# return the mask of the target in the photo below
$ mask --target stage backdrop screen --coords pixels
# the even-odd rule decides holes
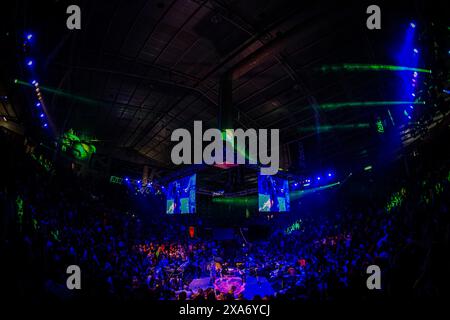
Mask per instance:
[[[258,174],[258,206],[260,212],[285,212],[290,210],[289,185],[287,180],[271,175],[262,175]]]
[[[174,181],[168,184],[166,191],[166,214],[180,214],[195,213],[196,205],[196,176],[195,174]]]

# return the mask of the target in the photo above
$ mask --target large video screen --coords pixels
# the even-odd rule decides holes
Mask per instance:
[[[195,213],[196,205],[196,176],[195,174],[174,181],[168,184],[166,191],[166,214],[180,214]]]
[[[290,210],[289,185],[287,180],[271,175],[258,175],[258,196],[259,212],[285,212]]]

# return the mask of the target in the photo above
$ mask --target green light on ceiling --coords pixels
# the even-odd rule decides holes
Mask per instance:
[[[349,102],[341,102],[321,104],[319,108],[326,110],[330,110],[347,107],[373,106],[382,106],[403,105],[425,105],[425,101],[413,101],[415,102],[407,101],[361,101],[357,102],[351,101]]]
[[[365,167],[364,170],[365,171],[371,171],[372,170],[372,166],[370,165],[369,165]]]
[[[335,65],[324,65],[321,67],[321,71],[325,72],[348,71],[406,71],[426,73],[430,74],[433,72],[428,69],[408,67],[404,66],[387,65],[381,64],[337,64]]]

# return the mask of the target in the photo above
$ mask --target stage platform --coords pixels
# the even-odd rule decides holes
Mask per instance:
[[[245,297],[248,299],[252,299],[256,295],[260,295],[262,298],[266,295],[273,295],[275,292],[268,280],[264,277],[259,277],[259,283],[255,277],[249,275],[245,284],[245,288],[243,292]],[[214,288],[214,285],[210,283],[210,277],[205,277],[203,278],[197,278],[192,281],[189,286],[190,290],[196,292],[200,288],[205,289],[210,288]]]

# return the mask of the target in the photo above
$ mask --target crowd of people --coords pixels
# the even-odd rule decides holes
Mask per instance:
[[[389,206],[390,196],[386,194],[386,202],[370,203],[364,208],[336,208],[336,214],[303,216],[301,226],[289,234],[285,232],[286,226],[273,223],[270,236],[266,239],[251,241],[239,236],[231,243],[197,236],[190,237],[185,224],[173,215],[156,214],[151,218],[143,219],[139,214],[127,209],[127,205],[109,193],[107,183],[100,188],[98,181],[80,177],[69,169],[55,168],[50,172],[23,151],[23,147],[3,139],[12,170],[6,173],[1,192],[1,199],[5,214],[2,220],[2,261],[11,261],[8,281],[16,294],[36,299],[77,299],[101,297],[120,300],[211,300],[280,299],[314,301],[334,301],[344,299],[384,299],[390,297],[421,296],[440,296],[448,284],[450,225],[449,212],[450,176],[448,164],[415,174],[405,185],[401,200]],[[220,292],[214,285],[215,280],[226,275],[226,265],[239,271],[244,282],[247,277],[266,278],[274,290],[273,294],[248,296],[245,291],[237,293],[234,286],[227,292]],[[81,292],[66,290],[67,265],[80,265],[83,276]],[[382,290],[371,291],[366,288],[367,267],[374,264],[380,266],[382,273]],[[211,278],[208,288],[190,289],[190,283],[194,278]]]

